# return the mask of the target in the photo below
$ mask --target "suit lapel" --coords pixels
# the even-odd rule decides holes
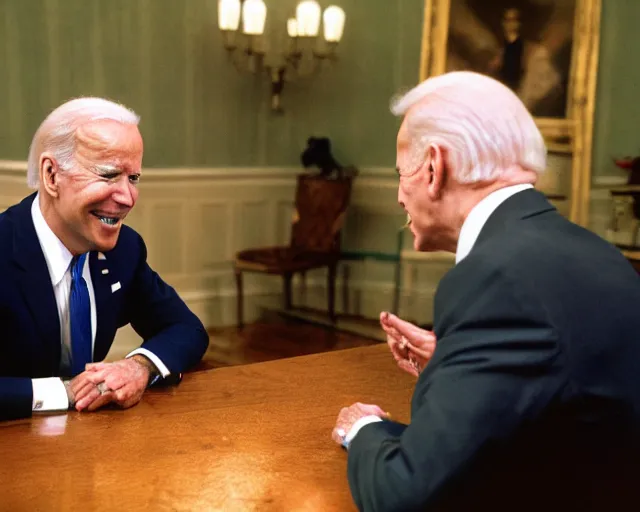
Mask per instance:
[[[33,194],[21,202],[16,211],[16,228],[14,233],[13,256],[14,262],[18,270],[16,274],[22,293],[40,337],[40,345],[41,357],[35,357],[36,360],[46,361],[46,367],[45,371],[51,375],[56,375],[59,370],[61,351],[60,326],[56,302],[52,284],[45,258],[39,243],[31,215],[31,206],[36,195]]]
[[[92,252],[90,255],[90,266],[91,278],[95,296],[96,304],[96,316],[97,320],[96,333],[93,355],[94,361],[100,361],[106,356],[111,345],[114,333],[117,328],[116,310],[114,300],[114,295],[111,289],[111,283],[117,281],[109,265],[108,259],[99,258],[100,253]]]

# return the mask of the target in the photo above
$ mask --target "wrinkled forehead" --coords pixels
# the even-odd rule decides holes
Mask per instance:
[[[90,122],[79,127],[76,133],[76,156],[94,162],[114,161],[118,162],[125,161],[131,163],[142,158],[143,148],[143,143],[141,135],[136,125],[122,123],[111,120],[101,120]]]

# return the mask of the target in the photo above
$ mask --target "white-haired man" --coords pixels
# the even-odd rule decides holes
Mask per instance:
[[[398,201],[410,215],[416,250],[446,250],[456,253],[456,265],[440,282],[434,302],[434,334],[410,328],[385,314],[381,319],[387,333],[402,333],[389,341],[402,368],[410,371],[409,361],[417,361],[420,372],[412,399],[411,424],[391,422],[381,408],[357,403],[340,411],[332,438],[348,448],[348,476],[353,498],[362,511],[459,510],[616,510],[631,506],[625,501],[636,488],[638,431],[640,412],[640,319],[640,278],[619,251],[599,237],[565,220],[533,185],[545,166],[545,144],[532,118],[512,91],[489,77],[467,72],[456,72],[428,79],[398,101],[392,111],[405,116],[397,139]],[[413,338],[422,348],[414,353]]]
[[[125,408],[137,404],[147,386],[155,382],[176,381],[181,373],[201,359],[208,345],[208,336],[201,323],[178,296],[146,263],[146,247],[140,236],[122,223],[138,198],[137,186],[141,175],[143,144],[136,114],[123,106],[100,98],[78,98],[61,105],[44,120],[33,137],[28,160],[28,184],[38,191],[0,215],[0,363],[0,420],[30,416],[33,411],[63,410],[69,407],[91,411],[111,402]],[[121,361],[98,364],[108,353],[118,328],[130,323],[144,340],[143,345]]]

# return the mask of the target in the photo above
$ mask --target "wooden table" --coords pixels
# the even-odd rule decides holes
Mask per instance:
[[[400,421],[408,422],[410,400],[415,380],[397,368],[385,344],[189,374],[177,388],[148,391],[139,405],[126,411],[112,409],[91,413],[72,413],[0,423],[0,510],[92,510],[253,511],[342,511],[355,510],[346,478],[346,452],[332,441],[330,435],[340,408],[358,401],[378,404]]]

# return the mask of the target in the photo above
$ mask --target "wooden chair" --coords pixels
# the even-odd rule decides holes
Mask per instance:
[[[285,309],[290,309],[292,305],[291,281],[295,273],[305,274],[308,270],[327,267],[328,271],[328,311],[331,319],[335,322],[335,282],[337,266],[340,256],[340,233],[351,196],[352,176],[344,177],[333,180],[311,175],[299,175],[297,181],[294,216],[292,225],[290,245],[247,249],[237,253],[235,261],[235,271],[237,290],[237,322],[240,328],[243,324],[243,272],[257,272],[283,276]]]

